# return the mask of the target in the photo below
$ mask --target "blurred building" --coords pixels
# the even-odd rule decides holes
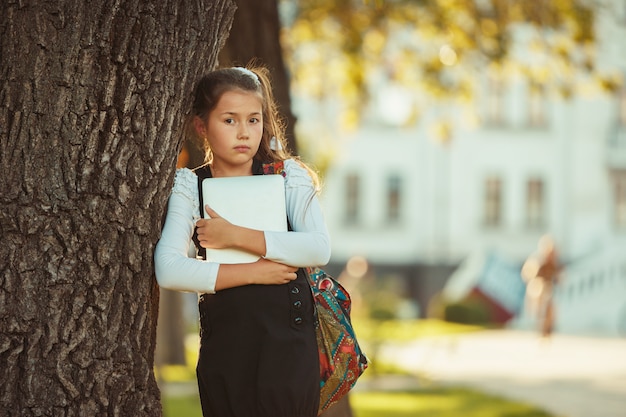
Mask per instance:
[[[455,270],[455,280],[447,292],[461,298],[488,278],[491,288],[483,293],[510,310],[517,326],[533,326],[521,307],[519,282],[501,286],[497,279],[517,280],[509,273],[486,277],[486,258],[519,268],[545,232],[553,236],[565,266],[564,279],[557,291],[557,331],[626,334],[626,2],[613,0],[598,10],[596,67],[621,77],[616,88],[604,88],[581,73],[576,89],[564,96],[552,85],[543,85],[516,71],[501,77],[486,69],[475,77],[479,93],[469,104],[435,101],[421,106],[422,111],[417,124],[409,124],[411,103],[430,99],[416,96],[383,76],[373,80],[372,105],[359,130],[340,139],[338,153],[326,175],[322,199],[332,238],[333,257],[328,269],[337,274],[353,255],[366,257],[378,277],[402,280],[406,295],[418,301],[423,316],[431,297],[442,290]],[[526,29],[519,28],[519,59],[534,59],[523,44]],[[469,256],[484,262],[471,264]]]

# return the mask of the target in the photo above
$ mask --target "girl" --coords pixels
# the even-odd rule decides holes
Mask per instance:
[[[155,265],[158,284],[164,288],[199,293],[200,329],[200,348],[197,373],[203,417],[313,417],[317,415],[319,399],[319,360],[314,328],[314,313],[311,292],[302,267],[327,264],[330,256],[329,238],[317,196],[317,178],[305,165],[291,157],[283,148],[283,127],[278,114],[265,68],[236,68],[215,70],[199,81],[188,126],[192,134],[202,140],[206,151],[207,164],[195,171],[181,169],[177,171],[161,238],[155,250]],[[248,229],[231,224],[207,206],[210,219],[200,219],[198,178],[256,175],[265,172],[283,172],[290,232],[273,232]],[[200,248],[234,248],[260,255],[258,262],[246,264],[219,264],[186,257],[192,238]]]

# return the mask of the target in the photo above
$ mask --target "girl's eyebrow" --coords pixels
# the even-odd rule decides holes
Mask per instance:
[[[238,112],[234,111],[224,111],[226,112],[222,112],[222,114],[232,114],[236,115],[239,114]],[[261,114],[261,112],[255,111],[251,112],[253,113],[248,113],[249,116],[260,114]]]
[[[226,111],[221,114],[223,115],[238,115],[241,113],[236,112]],[[249,113],[248,116],[255,116],[263,114],[260,112],[251,112],[253,113]]]

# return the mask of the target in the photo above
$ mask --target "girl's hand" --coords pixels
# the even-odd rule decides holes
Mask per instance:
[[[254,284],[265,285],[279,285],[289,283],[297,278],[297,268],[268,260],[261,257],[258,261],[252,263],[238,264],[221,264],[219,270],[214,290],[219,291],[225,289]]]
[[[216,249],[220,249],[231,248],[233,245],[233,237],[236,226],[224,219],[207,205],[206,204],[205,208],[210,217],[209,219],[201,219],[196,222],[197,232],[198,238],[201,246],[205,248]]]
[[[297,278],[297,268],[283,264],[274,262],[263,258],[261,258],[256,262],[250,265],[254,267],[254,273],[253,275],[255,284],[273,285],[289,283]]]

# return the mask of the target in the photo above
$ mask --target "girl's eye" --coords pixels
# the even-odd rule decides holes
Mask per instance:
[[[227,124],[232,124],[234,123],[234,119],[230,118],[228,118],[223,121]]]
[[[259,119],[257,118],[251,118],[250,121],[250,123],[259,123]]]

